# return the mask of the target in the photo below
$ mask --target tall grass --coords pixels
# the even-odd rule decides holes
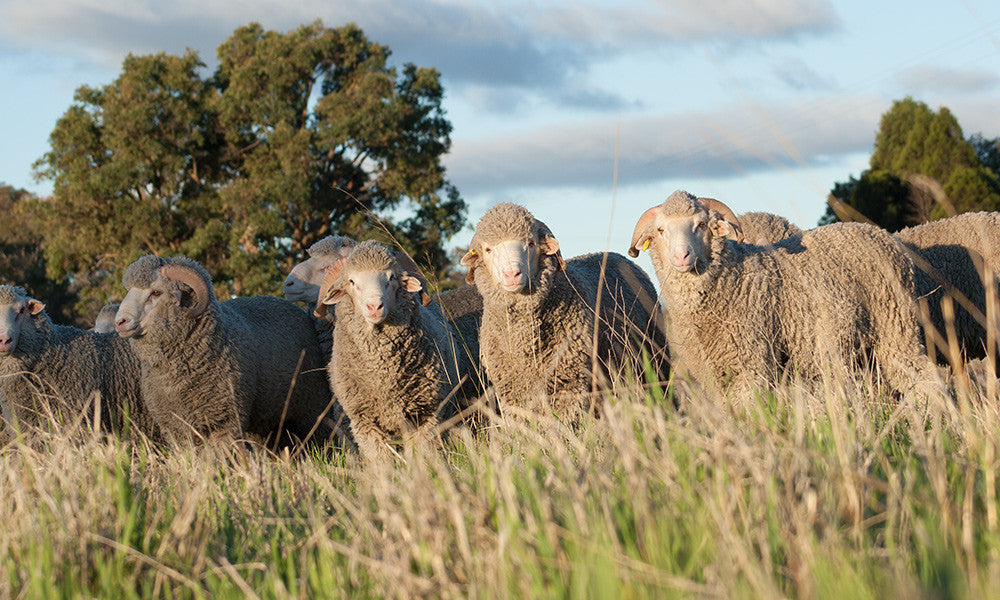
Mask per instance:
[[[81,429],[38,434],[0,449],[0,595],[7,597],[225,597],[662,598],[678,597],[777,598],[1000,597],[1000,542],[996,477],[1000,452],[1000,412],[989,386],[966,386],[947,396],[886,399],[861,379],[828,380],[817,394],[791,383],[774,392],[720,403],[694,396],[673,409],[671,387],[666,398],[637,389],[606,400],[601,418],[570,428],[551,418],[509,411],[476,434],[458,430],[436,454],[411,456],[394,466],[361,468],[350,456],[320,451],[300,458],[219,446],[163,450]]]

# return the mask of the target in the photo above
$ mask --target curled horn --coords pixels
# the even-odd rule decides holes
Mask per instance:
[[[184,284],[191,288],[195,297],[193,304],[188,308],[189,314],[194,317],[201,315],[208,307],[212,293],[208,283],[197,271],[190,267],[181,265],[168,264],[157,270],[161,278],[176,281]]]
[[[630,246],[628,250],[629,255],[634,258],[638,256],[640,251],[638,245],[647,237],[646,232],[650,224],[653,220],[657,212],[660,208],[660,204],[646,210],[639,219],[634,230]]]
[[[317,295],[317,299],[314,311],[314,315],[318,318],[324,318],[328,311],[327,305],[324,302],[337,281],[346,263],[346,257],[341,257],[328,266]]]
[[[537,219],[534,219],[539,232],[542,244],[547,247],[546,254],[555,256],[559,265],[559,270],[566,270],[566,264],[559,249],[558,242],[551,230],[545,223]],[[554,246],[554,251],[550,251],[552,246]]]
[[[743,243],[744,239],[741,224],[736,216],[730,208],[720,201],[710,198],[698,198],[698,202],[707,210],[714,211],[722,215],[724,219],[734,228],[737,238],[737,242]]]

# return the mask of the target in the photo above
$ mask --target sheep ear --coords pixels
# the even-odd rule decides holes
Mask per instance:
[[[733,239],[738,242],[742,242],[742,236],[737,234],[733,226],[724,219],[712,219],[710,223],[710,227],[714,234],[719,237],[723,237]]]
[[[186,285],[192,289],[195,298],[192,304],[188,309],[189,314],[193,317],[199,316],[207,310],[210,300],[210,292],[209,285],[200,273],[187,266],[172,264],[168,264],[158,270],[160,277],[166,280],[172,280]]]
[[[742,243],[744,239],[741,225],[737,217],[729,207],[720,201],[712,198],[698,198],[697,200],[706,210],[713,211],[721,215],[726,223],[730,226],[725,234],[715,232],[719,235],[733,235],[738,243]]]
[[[431,297],[425,290],[423,285],[419,279],[404,272],[401,281],[405,290],[409,292],[419,292],[422,306],[427,306],[431,301]]]
[[[558,261],[560,270],[565,270],[566,264],[561,255],[558,241],[553,234],[548,226],[544,223],[536,219],[536,225],[538,228],[540,241],[539,244],[540,250],[547,255],[554,255]]]
[[[325,295],[321,297],[319,304],[324,305],[335,305],[346,297],[346,292],[341,288],[330,288]]]
[[[628,253],[633,258],[639,255],[641,245],[643,250],[648,249],[648,241],[653,238],[652,229],[651,225],[655,222],[655,218],[660,207],[659,205],[646,210],[639,219],[635,227]]]
[[[346,262],[346,257],[341,257],[330,264],[327,268],[319,289],[317,296],[317,307],[326,303],[325,301],[336,284],[337,284]]]
[[[462,258],[460,262],[461,265],[468,267],[468,272],[466,276],[466,283],[470,285],[475,285],[475,280],[474,273],[475,269],[479,264],[480,258],[473,246],[470,242],[470,247],[467,253]]]
[[[410,275],[404,272],[402,276],[401,281],[406,291],[413,292],[418,292],[423,290],[423,286],[417,278]]]
[[[31,315],[36,315],[41,312],[45,308],[45,304],[33,298],[29,298],[26,305]]]

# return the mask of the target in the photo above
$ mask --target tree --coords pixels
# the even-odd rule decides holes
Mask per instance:
[[[39,247],[40,237],[34,217],[28,209],[33,196],[28,191],[0,183],[0,270],[0,283],[24,287],[29,293],[45,302],[47,311],[57,322],[84,324],[87,320],[75,321],[72,312],[75,296],[65,280],[54,282],[47,279],[43,253]]]
[[[1000,138],[988,139],[984,138],[980,132],[970,137],[968,141],[973,148],[980,163],[992,172],[993,177],[1000,180]]]
[[[399,71],[388,65],[389,49],[367,39],[354,24],[332,29],[317,22],[286,33],[266,31],[256,23],[238,29],[218,47],[219,66],[211,77],[202,77],[204,66],[195,52],[128,57],[117,80],[99,90],[82,86],[50,137],[51,150],[36,163],[37,173],[54,181],[54,198],[41,204],[48,225],[44,246],[51,276],[90,277],[98,282],[90,295],[101,296],[117,286],[122,268],[143,253],[185,254],[202,262],[214,277],[219,294],[279,293],[282,276],[315,240],[332,233],[395,240],[438,275],[448,267],[444,242],[464,225],[465,203],[446,179],[440,160],[450,147],[450,126],[441,107],[443,92],[437,71],[407,64]],[[398,224],[387,215],[409,212]]]
[[[869,168],[856,180],[852,177],[847,184],[835,184],[832,195],[868,219],[891,231],[969,210],[995,210],[1000,207],[1000,186],[995,176],[981,161],[981,157],[989,157],[988,148],[978,151],[972,140],[966,141],[957,120],[946,107],[935,113],[925,104],[908,97],[894,103],[891,109],[882,116]],[[831,205],[819,223],[825,224],[847,217],[837,214]],[[938,202],[938,190],[943,190],[945,202]]]

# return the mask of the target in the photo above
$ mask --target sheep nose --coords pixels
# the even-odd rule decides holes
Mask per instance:
[[[673,256],[675,264],[682,264],[686,263],[688,258],[690,255],[690,250],[686,249],[679,249],[675,250]]]
[[[502,273],[504,279],[509,282],[513,282],[517,280],[520,276],[522,272],[520,268],[512,268],[504,269]]]
[[[295,282],[292,280],[287,280],[284,282],[284,286],[287,288],[293,287]]]
[[[370,314],[374,314],[382,310],[384,303],[380,302],[375,303],[373,302],[371,303],[367,303],[366,306],[367,309]]]
[[[10,350],[13,345],[13,341],[12,337],[8,336],[0,336],[0,351]]]

